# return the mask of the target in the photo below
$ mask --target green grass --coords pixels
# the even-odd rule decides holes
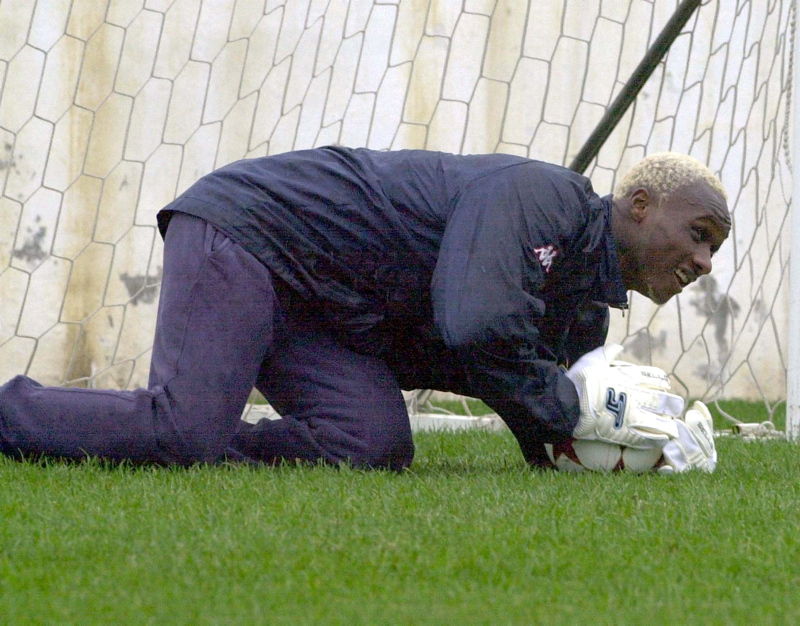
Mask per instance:
[[[98,463],[20,463],[0,458],[0,623],[180,623],[361,624],[700,623],[704,624],[797,623],[800,619],[800,488],[800,448],[784,442],[748,443],[730,437],[719,440],[720,463],[716,473],[677,476],[569,474],[527,469],[509,433],[470,432],[416,434],[417,458],[411,470],[400,474],[319,467],[248,468],[240,466],[198,467],[185,470],[104,466]]]
[[[718,407],[735,418],[743,422],[753,422],[760,423],[766,421],[772,421],[777,429],[781,431],[785,430],[785,419],[786,407],[785,402],[775,406],[771,415],[764,403],[741,400],[721,400]],[[731,423],[722,417],[715,403],[708,403],[708,407],[715,419],[715,428],[731,428]]]

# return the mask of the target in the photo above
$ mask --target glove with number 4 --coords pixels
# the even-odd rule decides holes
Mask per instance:
[[[668,441],[680,438],[675,418],[681,415],[684,407],[684,399],[669,392],[671,386],[665,372],[659,368],[648,366],[640,366],[615,360],[622,350],[622,345],[610,344],[591,351],[580,358],[566,373],[577,389],[580,402],[580,418],[573,432],[574,439],[598,440],[633,448],[644,449],[663,447]]]
[[[714,439],[713,419],[706,405],[699,401],[695,401],[682,419],[675,420],[679,436],[666,443],[662,452],[666,464],[658,470],[662,473],[682,472],[694,469],[698,469],[708,472],[713,472],[716,466],[717,458]]]

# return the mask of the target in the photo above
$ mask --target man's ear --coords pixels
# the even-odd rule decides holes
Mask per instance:
[[[641,222],[647,214],[651,204],[652,199],[650,194],[646,188],[637,188],[632,190],[629,196],[630,215],[637,222]]]

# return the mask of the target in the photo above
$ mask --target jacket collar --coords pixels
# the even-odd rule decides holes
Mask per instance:
[[[605,216],[604,243],[604,254],[600,264],[598,279],[595,288],[595,300],[604,302],[613,307],[624,310],[628,308],[627,290],[623,281],[616,246],[611,227],[612,196],[608,195],[601,198]]]

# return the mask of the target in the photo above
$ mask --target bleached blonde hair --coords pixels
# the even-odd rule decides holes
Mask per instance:
[[[727,194],[720,180],[712,173],[710,169],[697,160],[687,155],[674,152],[662,152],[647,156],[632,167],[625,175],[615,189],[614,198],[619,199],[626,197],[632,190],[642,187],[656,194],[659,204],[677,190],[690,184],[700,181],[704,182],[727,201]]]

